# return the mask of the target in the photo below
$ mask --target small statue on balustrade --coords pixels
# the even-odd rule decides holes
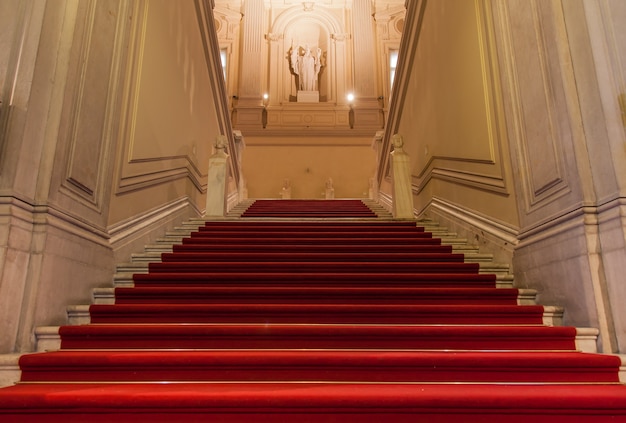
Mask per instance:
[[[291,184],[289,179],[284,179],[283,184],[283,186],[280,193],[279,193],[282,199],[290,199],[291,197]]]
[[[335,192],[332,178],[328,178],[326,182],[325,197],[325,199],[334,199],[335,197]]]

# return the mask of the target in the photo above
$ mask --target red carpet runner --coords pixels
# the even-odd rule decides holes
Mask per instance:
[[[585,422],[626,421],[626,387],[618,382],[619,358],[575,351],[575,328],[543,325],[543,306],[517,305],[517,289],[496,288],[495,275],[487,275],[412,222],[352,219],[372,213],[360,201],[256,202],[239,221],[209,221],[156,263],[151,263],[149,273],[134,275],[134,288],[115,288],[115,305],[91,305],[91,324],[60,327],[62,347],[59,351],[22,356],[22,383],[0,390],[0,422],[90,421],[219,422]],[[260,219],[278,215],[310,219]]]

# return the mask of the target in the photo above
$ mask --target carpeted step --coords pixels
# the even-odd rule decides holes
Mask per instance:
[[[232,222],[210,221],[205,222],[204,225],[199,226],[192,231],[207,232],[225,230],[239,232],[252,230],[257,231],[274,231],[278,230],[287,231],[305,231],[322,230],[327,232],[331,230],[336,230],[341,232],[352,231],[350,232],[370,231],[393,232],[402,232],[407,231],[424,232],[424,227],[417,225],[415,221],[392,221],[388,222],[376,221],[353,221],[349,222],[341,221],[245,221],[240,220]]]
[[[435,263],[391,262],[343,261],[339,262],[333,261],[320,262],[284,261],[272,261],[240,262],[235,265],[229,261],[223,262],[187,262],[149,263],[149,271],[156,274],[164,272],[172,273],[225,272],[245,273],[251,272],[256,274],[278,272],[299,272],[310,273],[318,271],[325,273],[335,273],[339,276],[343,273],[352,273],[356,271],[370,274],[387,273],[413,273],[417,274],[426,273],[448,273],[476,274],[479,269],[479,263]]]
[[[171,382],[194,381],[272,381],[363,382],[466,382],[553,383],[558,382],[581,383],[587,382],[604,383],[619,383],[617,373],[622,361],[618,357],[605,355],[574,352],[549,352],[545,351],[525,352],[441,351],[390,351],[354,350],[348,351],[326,350],[309,351],[303,350],[250,350],[202,351],[183,350],[155,351],[110,351],[61,351],[44,354],[29,354],[21,357],[22,381],[59,382],[152,381]]]
[[[91,323],[268,323],[289,323],[308,324],[349,323],[353,324],[366,323],[391,324],[543,324],[544,306],[490,305],[465,305],[443,306],[436,305],[376,304],[262,304],[236,303],[232,304],[95,304],[90,306]]]
[[[262,252],[257,251],[249,252],[244,249],[237,252],[225,252],[221,251],[209,252],[185,252],[165,253],[161,254],[161,261],[170,263],[177,262],[236,262],[238,267],[240,262],[323,262],[356,262],[360,263],[365,262],[453,262],[464,263],[464,255],[456,253],[413,253],[375,252],[371,253],[363,252],[298,252],[286,250],[282,251]]]
[[[299,217],[344,218],[367,217],[376,217],[377,215],[360,200],[334,200],[330,201],[312,200],[257,200],[246,209],[241,215],[243,218],[250,217]]]
[[[356,238],[348,236],[344,237],[329,236],[325,238],[317,237],[304,237],[296,238],[286,235],[283,237],[274,237],[270,239],[259,237],[238,237],[234,236],[222,237],[207,236],[180,237],[178,240],[182,243],[187,244],[226,245],[233,244],[266,244],[268,243],[277,244],[324,245],[379,245],[383,250],[386,245],[441,245],[442,241],[438,238],[418,237],[394,237],[390,236],[373,238],[369,237],[364,237]]]
[[[94,288],[92,301],[96,304],[105,304],[145,302],[150,303],[206,303],[227,301],[231,294],[236,295],[240,302],[254,302],[258,297],[265,303],[272,297],[277,302],[287,303],[301,301],[301,295],[311,295],[316,303],[351,302],[379,302],[389,301],[393,303],[450,304],[508,304],[512,302],[522,305],[535,305],[537,291],[532,289],[498,288],[441,288],[395,287],[386,288],[364,287],[357,289],[353,287],[328,287],[270,286],[241,288],[237,286],[215,286],[211,287],[170,285],[143,287],[120,286],[116,288]],[[396,293],[403,289],[407,290],[402,298]],[[247,294],[249,289],[255,294]],[[118,294],[116,300],[116,289]]]
[[[368,423],[387,421],[398,423],[422,421],[469,422],[552,423],[556,421],[581,422],[618,422],[626,420],[626,404],[623,400],[626,387],[619,385],[575,384],[423,384],[415,383],[395,384],[286,383],[158,383],[22,384],[8,388],[3,394],[4,421],[25,423],[34,422],[84,421],[95,422],[170,422],[174,421],[195,422],[218,421],[222,423],[261,422],[265,423],[281,421],[305,423],[345,422]]]
[[[191,287],[182,287],[173,285],[166,287],[149,287],[115,288],[115,304],[168,304],[188,303],[217,304],[233,302],[246,303],[303,304],[307,303],[328,304],[351,304],[355,303],[380,304],[447,304],[517,305],[519,289],[485,288],[436,288],[402,287],[334,287],[268,286],[239,288],[235,286]]]
[[[293,240],[316,238],[345,238],[349,237],[355,239],[370,239],[374,242],[377,238],[390,239],[397,239],[401,240],[414,239],[432,238],[432,233],[415,230],[393,231],[370,230],[366,229],[359,231],[327,230],[299,230],[293,229],[277,230],[253,230],[241,231],[219,230],[202,230],[202,228],[198,231],[193,231],[189,234],[193,238],[220,238],[227,237],[232,239],[245,238],[261,238],[265,239],[282,238],[288,237]]]
[[[294,218],[313,218],[326,219],[333,218],[337,219],[346,218],[352,219],[357,218],[375,218],[376,214],[373,212],[350,211],[350,210],[334,212],[326,212],[304,211],[306,210],[298,211],[280,211],[270,212],[266,211],[252,212],[246,212],[241,216],[245,218],[256,217]]]
[[[496,287],[496,276],[492,274],[436,273],[390,273],[346,272],[342,273],[321,271],[317,272],[266,272],[260,273],[232,271],[228,272],[204,272],[184,273],[170,272],[148,273],[137,273],[132,276],[135,286],[159,286],[165,284],[176,284],[180,286],[201,284],[207,286],[228,283],[236,283],[240,286],[256,286],[268,284],[292,285],[301,286],[336,286],[340,283],[344,286],[372,286],[372,284],[382,284],[386,286],[445,287]]]
[[[378,252],[382,249],[379,245],[363,244],[353,244],[353,245],[310,243],[304,244],[296,244],[254,243],[254,244],[242,242],[243,243],[215,244],[200,243],[190,244],[191,243],[173,245],[169,250],[161,252],[233,252],[245,251],[250,253],[255,252],[290,251],[296,253],[344,253],[348,252],[369,254]],[[450,253],[454,250],[451,245],[399,245],[389,244],[384,246],[385,253],[435,253],[439,254],[444,253]]]
[[[129,349],[165,348],[200,349],[417,349],[461,350],[465,349],[504,350],[575,350],[576,329],[571,327],[554,327],[538,325],[429,325],[333,324],[307,325],[293,324],[242,324],[149,324],[139,325],[117,324],[97,324],[60,327],[61,349],[90,349],[94,348]]]

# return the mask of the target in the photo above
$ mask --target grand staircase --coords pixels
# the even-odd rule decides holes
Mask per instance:
[[[534,291],[514,289],[509,276],[482,255],[439,229],[433,222],[396,221],[358,200],[258,200],[229,219],[187,222],[186,228],[153,245],[120,270],[115,288],[97,290],[95,304],[69,308],[71,325],[55,328],[51,336],[60,338],[60,349],[21,356],[21,382],[0,390],[0,422],[90,421],[217,422],[587,422],[626,421],[626,387],[620,381],[620,357],[593,353],[588,330],[559,326],[562,309],[534,304]]]

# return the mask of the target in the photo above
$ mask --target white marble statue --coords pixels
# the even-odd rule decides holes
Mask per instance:
[[[334,199],[335,197],[335,192],[332,178],[328,178],[326,182],[325,197],[325,199]]]
[[[294,45],[292,45],[290,58],[292,70],[298,77],[298,91],[318,91],[317,83],[319,73],[322,67],[322,52],[321,48],[317,48],[314,56],[313,54],[308,46],[303,47]],[[300,55],[300,50],[304,50],[304,54]]]
[[[282,199],[290,199],[291,197],[291,184],[289,179],[284,179],[283,186],[280,193],[279,193]]]

